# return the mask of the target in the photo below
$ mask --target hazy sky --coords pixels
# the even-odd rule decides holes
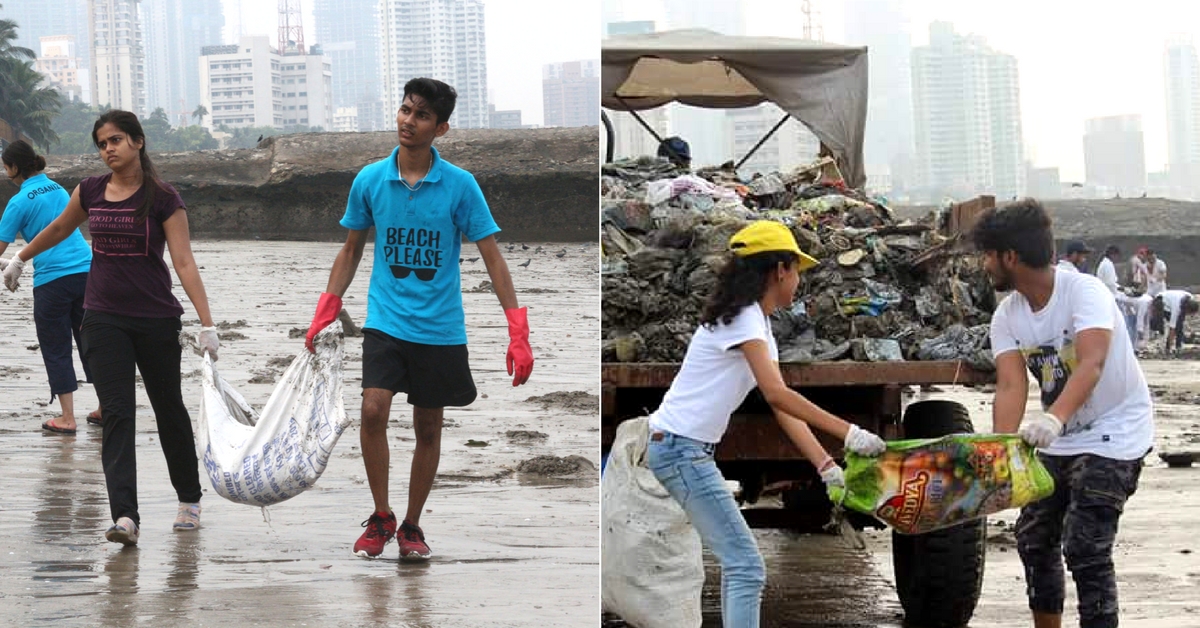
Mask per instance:
[[[599,23],[599,5],[597,0],[564,1],[558,0],[484,0],[489,92],[497,109],[521,109],[524,124],[539,124],[543,123],[541,83],[542,65],[550,63],[600,58],[595,26]],[[276,40],[278,31],[277,0],[240,0],[245,34],[265,34]],[[227,40],[231,42],[238,25],[238,0],[224,0]],[[311,2],[302,2],[306,44],[317,43]]]
[[[1148,171],[1162,170],[1166,161],[1166,143],[1163,53],[1165,40],[1177,34],[1193,35],[1200,25],[1200,3],[1175,0],[1147,0],[1120,3],[1104,0],[1007,0],[1003,2],[981,2],[957,0],[902,0],[910,17],[909,28],[914,46],[927,43],[929,21],[950,20],[959,32],[983,35],[993,48],[1017,56],[1019,65],[1023,128],[1026,156],[1038,166],[1059,166],[1063,180],[1083,180],[1082,133],[1085,118],[1129,113],[1142,115]],[[742,0],[747,34],[799,37],[803,31],[798,0]],[[661,0],[601,0],[606,17],[619,16],[625,19],[663,19]],[[843,8],[840,0],[813,0],[822,18],[827,41],[840,41],[843,33]]]

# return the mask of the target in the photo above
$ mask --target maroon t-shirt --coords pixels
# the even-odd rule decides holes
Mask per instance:
[[[134,216],[145,194],[145,185],[130,197],[119,201],[105,201],[105,190],[112,173],[85,179],[79,183],[79,195],[82,207],[88,216],[88,226],[92,240],[93,258],[85,293],[84,309],[132,317],[163,318],[181,316],[184,309],[172,293],[172,278],[163,256],[166,239],[162,224],[179,208],[185,208],[182,199],[173,187],[161,182],[147,220],[138,225]]]

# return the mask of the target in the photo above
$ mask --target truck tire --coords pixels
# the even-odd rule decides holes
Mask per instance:
[[[978,519],[956,526],[920,535],[906,535],[892,532],[893,563],[898,595],[905,614],[905,625],[917,628],[959,628],[966,626],[973,614],[981,592],[986,552],[986,519]],[[932,400],[912,403],[904,413],[903,425],[905,438],[934,438],[954,433],[968,433],[974,431],[966,408],[956,402]]]

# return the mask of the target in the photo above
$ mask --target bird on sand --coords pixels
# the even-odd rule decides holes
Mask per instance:
[[[535,253],[539,253],[539,254],[544,252],[543,248],[540,246],[539,246],[535,249]]]
[[[474,258],[467,258],[466,261],[472,263],[478,262],[477,261],[481,258],[477,257],[472,257]]]
[[[561,259],[562,258],[566,255],[566,250],[564,247],[564,249],[557,253],[556,252],[556,257]]]
[[[531,259],[527,259],[527,261],[521,264],[518,264],[518,266],[523,267],[527,267],[531,264]]]
[[[258,137],[257,142],[261,142],[263,140],[263,136],[261,133]]]
[[[522,243],[521,245],[523,250],[528,250],[529,248],[527,244]]]

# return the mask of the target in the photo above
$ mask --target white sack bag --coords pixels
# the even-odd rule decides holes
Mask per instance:
[[[201,401],[197,439],[198,454],[214,490],[226,499],[248,505],[267,506],[287,500],[312,487],[325,469],[337,441],[350,422],[343,406],[343,332],[341,322],[337,320],[314,338],[315,354],[303,348],[286,370],[259,415],[220,375],[209,355],[202,356],[203,395]]]
[[[705,577],[700,539],[684,511],[646,466],[645,460],[648,438],[648,418],[625,420],[619,425],[601,483],[602,609],[619,615],[626,623],[637,628],[697,628],[702,624],[701,595]]]

